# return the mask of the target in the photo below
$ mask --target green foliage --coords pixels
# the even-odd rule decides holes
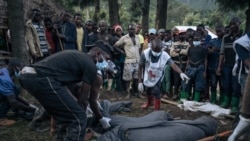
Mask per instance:
[[[201,18],[199,17],[201,17],[199,13],[194,14],[196,13],[188,13],[185,17],[183,21],[182,25],[195,25],[195,26],[199,24],[201,24]]]
[[[236,11],[241,9],[245,9],[246,7],[250,7],[250,1],[248,0],[216,0],[216,3],[218,3],[220,9],[227,12],[228,11],[232,11],[230,10]]]

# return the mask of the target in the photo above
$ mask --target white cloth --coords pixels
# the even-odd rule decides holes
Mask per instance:
[[[144,84],[140,83],[138,85],[138,90],[142,93],[144,90],[143,85]]]
[[[179,104],[178,107],[186,111],[191,111],[195,112],[199,111],[207,113],[210,113],[210,115],[216,118],[221,118],[225,116],[226,115],[230,115],[230,109],[225,109],[218,106],[219,105],[212,104],[208,102],[202,103],[204,102],[199,102],[183,100],[183,104]]]
[[[145,56],[146,61],[143,80],[144,80],[143,83],[146,87],[151,87],[155,86],[158,81],[162,78],[164,69],[165,69],[167,61],[171,58],[170,57],[166,52],[162,51],[161,55],[157,62],[153,63],[152,63],[150,55],[151,48],[147,48],[147,49],[143,51],[143,52]]]
[[[183,81],[186,80],[186,85],[190,79],[185,73],[180,73],[180,77]]]
[[[103,118],[99,120],[103,128],[106,129],[110,127],[111,127],[110,123],[109,123],[111,119],[106,117],[101,117]]]

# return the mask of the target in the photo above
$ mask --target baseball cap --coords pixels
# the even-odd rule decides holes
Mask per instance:
[[[150,29],[149,30],[149,34],[156,34],[156,29],[152,28]]]

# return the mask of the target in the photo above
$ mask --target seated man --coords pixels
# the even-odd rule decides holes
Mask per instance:
[[[38,108],[31,104],[30,104],[23,99],[19,96],[18,97],[19,92],[17,87],[13,81],[12,81],[11,77],[15,75],[18,76],[19,74],[17,73],[22,66],[22,63],[16,58],[14,58],[10,60],[10,61],[7,68],[4,68],[0,69],[0,126],[9,125],[11,125],[16,122],[15,121],[6,119],[5,117],[7,113],[11,107],[16,111],[20,110],[31,113],[34,113]]]

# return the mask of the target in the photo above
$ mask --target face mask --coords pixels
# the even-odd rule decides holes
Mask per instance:
[[[161,52],[157,53],[158,52],[151,51],[153,56],[156,57],[160,56],[161,54]]]
[[[96,67],[100,70],[105,70],[108,66],[108,62],[105,60],[104,59],[102,56],[103,60],[102,62],[98,62],[97,60]]]
[[[193,41],[193,45],[196,46],[198,46],[202,43],[199,41]]]
[[[15,75],[16,77],[20,77],[20,71],[16,72],[18,71],[15,71]]]

